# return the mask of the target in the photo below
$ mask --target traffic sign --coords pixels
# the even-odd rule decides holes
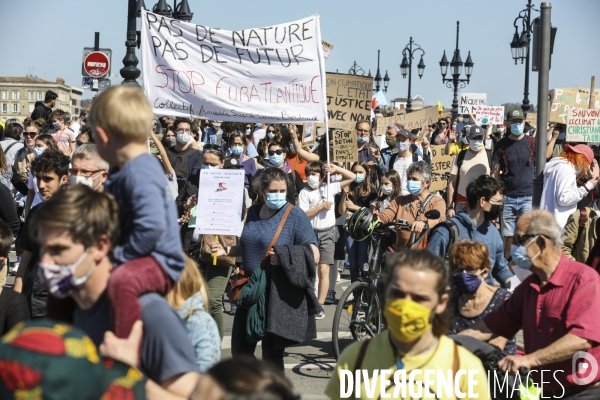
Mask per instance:
[[[99,49],[95,51],[93,47],[87,47],[83,49],[82,75],[85,77],[99,78],[106,77],[110,77],[112,52],[111,49]]]
[[[101,90],[111,86],[111,80],[107,78],[101,78],[83,77],[82,80],[82,88],[85,89]]]

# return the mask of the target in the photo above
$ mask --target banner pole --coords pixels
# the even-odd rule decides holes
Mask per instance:
[[[326,150],[327,164],[330,164],[330,153],[329,134],[328,123],[328,119],[327,117],[325,124],[326,133],[325,131],[326,143]],[[330,176],[330,172],[327,172],[327,181],[326,196],[328,202],[329,200],[329,196]]]

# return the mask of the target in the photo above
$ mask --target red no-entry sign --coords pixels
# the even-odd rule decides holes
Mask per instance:
[[[83,67],[85,71],[89,76],[97,78],[103,77],[109,72],[110,68],[110,58],[104,53],[99,51],[95,51],[88,54],[84,59],[84,63]]]

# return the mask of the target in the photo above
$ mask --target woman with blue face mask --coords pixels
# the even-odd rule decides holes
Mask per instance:
[[[244,185],[248,190],[253,177],[256,173],[258,166],[256,159],[252,158],[245,154],[246,148],[246,143],[244,135],[239,132],[232,132],[229,137],[229,148],[228,153],[232,159],[234,159],[245,168],[245,181]]]
[[[483,243],[464,240],[455,243],[451,248],[449,254],[451,295],[449,304],[452,311],[450,332],[457,334],[481,320],[503,304],[511,295],[509,290],[489,285],[485,280],[490,273],[491,265],[487,246]],[[506,338],[498,337],[489,343],[503,349],[502,356],[516,355],[516,344],[514,336],[509,342]]]
[[[281,134],[278,126],[273,124],[272,124],[267,127],[267,133],[265,137],[259,141],[257,146],[258,158],[258,162],[263,166],[269,165],[269,161],[268,148],[271,143],[281,141]]]
[[[283,224],[276,242],[277,248],[285,246],[308,246],[312,250],[315,264],[319,262],[319,253],[316,246],[317,240],[307,215],[299,208],[287,203],[288,178],[285,172],[277,168],[265,168],[260,176],[259,191],[260,200],[249,208],[247,218],[240,239],[239,245],[224,248],[220,243],[213,243],[211,250],[219,256],[242,257],[242,269],[247,276],[254,276],[255,271],[260,274],[262,259],[267,253],[264,268],[272,273],[267,275],[265,289],[270,287],[269,305],[265,307],[265,317],[270,327],[285,324],[294,324],[306,326],[307,320],[293,322],[290,315],[270,315],[269,309],[280,302],[279,294],[289,292],[288,282],[271,282],[271,274],[275,274],[274,268],[282,269],[282,262],[275,251],[269,247],[287,211],[287,218]],[[234,358],[244,355],[254,355],[257,343],[249,339],[246,328],[249,310],[239,307],[236,312],[233,325],[231,342],[232,354]],[[275,343],[280,341],[280,337],[272,333],[276,329],[269,329],[262,340],[262,348],[263,360],[272,362],[280,371],[284,370],[283,359],[285,348]],[[302,305],[288,305],[295,309]],[[277,322],[272,319],[282,319]]]
[[[365,162],[360,161],[353,164],[351,170],[356,176],[355,181],[349,186],[344,188],[339,210],[340,214],[347,213],[348,217],[362,207],[370,207],[370,205],[377,197],[377,192],[368,176],[369,167]],[[351,281],[353,282],[359,278],[359,268],[367,262],[368,258],[368,250],[369,240],[357,241],[348,236],[346,243],[350,268]]]

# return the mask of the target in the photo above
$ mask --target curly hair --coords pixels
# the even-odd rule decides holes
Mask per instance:
[[[59,178],[68,175],[70,160],[68,156],[57,150],[52,150],[48,149],[42,153],[39,157],[35,158],[31,165],[31,170],[33,173],[50,172],[54,172]]]

